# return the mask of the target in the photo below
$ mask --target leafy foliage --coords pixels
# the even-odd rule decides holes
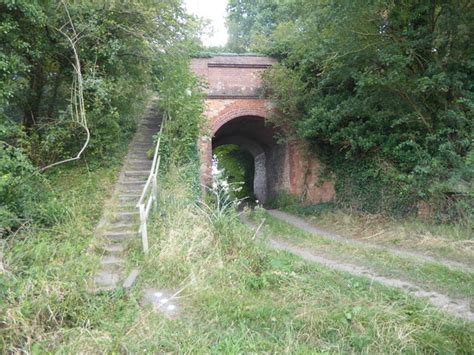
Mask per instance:
[[[193,166],[193,169],[185,169],[187,176],[187,181],[192,184],[195,197],[199,196],[201,189],[199,178],[198,140],[203,127],[204,97],[201,89],[202,84],[197,76],[190,71],[190,57],[201,49],[192,38],[181,42],[158,59],[154,68],[155,78],[155,87],[159,96],[159,106],[165,118],[164,129],[162,133],[160,151],[162,164],[167,170],[172,166]]]
[[[240,189],[233,192],[236,198],[242,199],[247,198],[255,199],[253,192],[254,166],[254,160],[251,154],[239,148],[238,146],[230,144],[217,147],[214,151],[217,158],[217,162],[218,168],[223,170],[226,181],[232,184],[237,184],[242,185]]]
[[[255,14],[253,28],[270,28],[269,40],[261,41],[254,40],[250,45],[282,60],[266,77],[267,86],[284,116],[274,117],[273,122],[286,128],[290,135],[305,138],[312,143],[317,154],[336,176],[336,186],[340,203],[373,212],[389,212],[402,215],[416,211],[420,201],[426,201],[440,221],[464,219],[473,211],[473,187],[474,167],[472,163],[473,148],[474,88],[470,79],[474,74],[474,46],[470,38],[474,21],[474,7],[471,1],[390,2],[383,1],[334,3],[326,1],[299,0],[292,2],[279,1],[270,24]],[[275,1],[268,0],[253,6],[245,1],[256,12],[272,7]],[[242,15],[231,12],[229,19]]]
[[[27,211],[39,209],[40,191],[45,191],[46,181],[38,172],[39,168],[76,155],[85,140],[84,128],[71,120],[74,109],[74,99],[71,95],[74,83],[74,55],[72,46],[65,34],[78,33],[73,39],[74,45],[80,59],[83,79],[85,107],[91,140],[84,155],[91,167],[104,163],[103,159],[119,149],[132,133],[144,103],[159,83],[155,77],[156,69],[165,53],[182,41],[192,39],[196,30],[196,24],[184,12],[180,0],[151,2],[146,0],[121,3],[105,1],[44,1],[40,2],[0,0],[0,130],[0,198],[2,202],[0,225],[14,227],[19,222],[10,222],[33,218]],[[37,182],[43,188],[36,188]]]

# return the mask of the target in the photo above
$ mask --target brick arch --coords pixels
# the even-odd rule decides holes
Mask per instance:
[[[243,136],[237,135],[233,135],[235,136],[230,136],[221,138],[214,142],[213,147],[214,149],[222,145],[231,144],[237,145],[241,147],[245,150],[249,152],[254,158],[259,155],[264,153],[264,151],[260,144],[252,139],[247,138]]]
[[[272,58],[258,55],[241,55],[217,54],[209,57],[192,58],[190,68],[208,84],[204,93],[208,96],[205,100],[206,108],[204,113],[207,120],[203,130],[199,145],[201,163],[200,176],[202,185],[209,185],[212,180],[212,147],[214,138],[218,141],[226,135],[234,135],[239,134],[251,138],[261,145],[263,153],[257,155],[257,150],[253,149],[255,158],[260,162],[258,166],[262,168],[260,176],[266,178],[266,185],[268,198],[276,197],[282,191],[306,198],[313,203],[330,200],[334,194],[334,188],[331,182],[325,182],[322,186],[319,177],[319,161],[308,149],[307,145],[298,141],[277,145],[272,136],[263,131],[252,131],[251,122],[247,122],[246,118],[253,118],[254,127],[265,126],[261,124],[273,113],[279,114],[274,103],[261,95],[264,91],[261,74],[278,61]],[[244,118],[240,122],[239,117]],[[271,130],[275,127],[267,127]]]
[[[236,118],[245,116],[249,116],[258,117],[264,119],[266,119],[270,111],[262,104],[255,107],[231,107],[220,113],[218,117],[214,121],[212,125],[212,133],[215,134],[222,126]]]

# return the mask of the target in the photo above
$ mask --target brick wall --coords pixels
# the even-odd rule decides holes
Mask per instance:
[[[264,70],[276,62],[274,59],[262,56],[240,56],[232,55],[228,56],[222,55],[208,58],[196,58],[192,60],[191,67],[194,72],[205,78],[208,84],[207,94],[213,96],[260,96],[262,92],[261,75]]]
[[[273,128],[256,123],[258,119],[265,120],[274,110],[274,105],[268,100],[261,97],[262,89],[261,75],[263,71],[276,62],[273,58],[261,56],[220,55],[207,58],[196,58],[192,60],[191,67],[193,71],[202,77],[207,84],[206,116],[209,121],[199,142],[201,161],[201,183],[206,184],[210,182],[213,138],[226,140],[222,135],[232,135],[232,129],[238,132],[240,127],[247,126],[244,131],[240,130],[239,134],[248,136],[243,138],[252,139],[254,144],[259,144],[265,153],[266,177],[266,185],[265,198],[275,197],[279,192],[284,191],[297,196],[307,202],[316,203],[330,200],[334,195],[334,188],[332,182],[319,182],[319,161],[309,150],[305,143],[301,141],[296,141],[284,144],[278,144],[272,137],[274,133]],[[249,131],[248,125],[250,121],[254,122],[255,128],[253,132]],[[248,117],[249,122],[245,121]]]

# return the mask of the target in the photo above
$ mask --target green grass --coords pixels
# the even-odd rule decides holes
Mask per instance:
[[[434,223],[417,218],[393,219],[383,216],[338,209],[334,203],[322,203],[314,205],[286,204],[281,210],[297,215],[318,226],[354,239],[360,239],[369,238],[370,242],[382,245],[401,248],[429,254],[433,256],[447,258],[464,263],[474,268],[473,229],[459,224],[446,224]]]
[[[273,217],[265,211],[261,210],[251,216],[257,221],[265,219],[265,232],[269,235],[277,236],[290,241],[295,244],[309,248],[329,256],[334,259],[366,266],[385,276],[409,280],[424,288],[438,290],[454,297],[466,298],[474,303],[474,276],[472,272],[453,269],[434,262],[425,262],[409,257],[405,257],[379,249],[336,241],[314,234],[305,231],[290,224]]]
[[[87,252],[94,230],[102,213],[102,206],[111,191],[121,165],[121,158],[125,153],[125,149],[110,159],[110,164],[91,171],[85,162],[76,163],[56,169],[49,176],[50,186],[44,187],[52,190],[54,202],[62,207],[61,217],[53,227],[47,228],[33,225],[1,241],[1,252],[4,271],[0,276],[0,318],[2,322],[0,326],[0,352],[16,352],[22,350],[31,351],[49,343],[55,344],[72,329],[81,328],[100,321],[101,313],[96,310],[109,305],[109,297],[95,297],[86,292],[88,280],[98,261]]]
[[[185,169],[173,169],[162,181],[159,211],[155,215],[150,237],[150,254],[144,257],[139,250],[139,242],[130,252],[129,267],[139,266],[142,271],[136,285],[128,292],[119,291],[89,294],[85,285],[96,265],[85,252],[100,214],[104,191],[111,187],[118,167],[104,168],[89,174],[83,166],[72,169],[53,184],[69,209],[71,217],[49,231],[34,230],[13,239],[4,248],[4,262],[8,272],[3,277],[1,314],[5,321],[0,328],[3,352],[25,351],[29,352],[90,353],[114,352],[229,353],[267,352],[274,353],[388,353],[397,352],[420,353],[469,353],[474,345],[474,325],[446,315],[425,303],[396,290],[373,284],[368,280],[333,271],[284,252],[272,251],[248,228],[239,222],[235,212],[230,211],[212,218],[195,207],[188,181],[183,178]],[[144,287],[183,289],[178,299],[182,312],[178,319],[170,320],[140,304]]]

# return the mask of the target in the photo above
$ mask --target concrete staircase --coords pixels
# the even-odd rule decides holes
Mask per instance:
[[[120,287],[130,288],[138,275],[138,270],[131,270],[127,275],[124,269],[126,252],[130,241],[139,237],[139,214],[136,206],[151,169],[152,161],[147,155],[148,151],[154,147],[153,135],[160,130],[161,118],[152,104],[140,123],[133,139],[129,146],[129,152],[125,159],[124,164],[111,199],[106,206],[103,217],[96,230],[98,237],[96,241],[100,247],[95,246],[95,252],[101,254],[100,267],[94,276],[92,282],[92,292],[113,290]]]

